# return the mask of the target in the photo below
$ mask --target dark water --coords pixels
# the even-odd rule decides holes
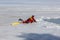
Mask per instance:
[[[16,37],[22,38],[26,38],[23,40],[60,40],[60,37],[55,36],[50,34],[39,34],[33,33],[30,33],[26,34],[19,35]]]
[[[46,21],[51,22],[56,24],[60,24],[60,18],[56,19],[44,19],[44,21]]]

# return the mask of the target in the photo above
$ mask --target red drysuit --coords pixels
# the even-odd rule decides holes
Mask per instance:
[[[36,22],[36,19],[35,21],[34,16],[31,16],[31,17],[24,21],[21,22],[24,23],[31,23]]]

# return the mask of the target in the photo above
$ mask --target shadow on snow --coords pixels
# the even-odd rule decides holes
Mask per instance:
[[[19,35],[16,37],[22,38],[26,38],[23,40],[60,40],[60,37],[55,36],[50,34],[39,34],[33,33],[30,33],[26,34]]]

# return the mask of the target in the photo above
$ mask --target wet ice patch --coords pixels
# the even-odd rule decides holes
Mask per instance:
[[[54,18],[52,19],[44,19],[44,21],[51,22],[56,24],[60,24],[60,18]]]
[[[46,21],[45,24],[47,28],[55,28],[60,29],[60,18],[56,17],[52,18],[47,18],[42,20]]]

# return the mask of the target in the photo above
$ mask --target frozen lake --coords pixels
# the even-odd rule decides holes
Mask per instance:
[[[51,10],[53,11],[49,10],[39,10],[39,7],[38,9],[36,8],[37,9],[33,8],[34,9],[27,7],[29,8],[25,7],[0,7],[0,40],[60,40],[60,25],[56,25],[59,24],[60,24],[60,12],[55,10],[56,11]],[[12,26],[10,25],[13,21],[14,22],[18,21],[19,18],[21,18],[25,20],[26,19],[30,17],[31,15],[35,15],[35,19],[37,20],[37,23],[27,24],[20,24],[16,26]]]

